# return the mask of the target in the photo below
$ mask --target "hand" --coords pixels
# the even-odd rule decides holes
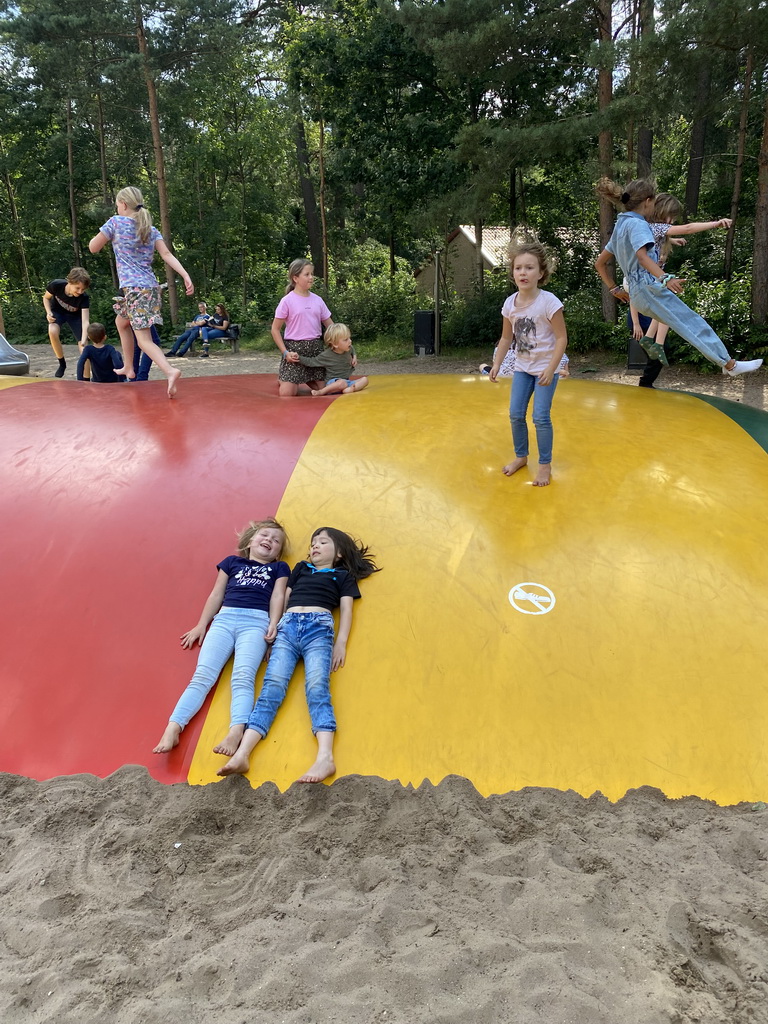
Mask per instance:
[[[494,362],[489,373],[489,378],[495,383],[502,364]]]
[[[565,364],[559,368],[558,373],[560,379],[564,379],[570,377],[569,365]]]
[[[353,354],[351,362],[351,366],[353,369],[356,368],[357,364],[357,356]]]
[[[619,301],[626,303],[628,303],[630,298],[628,293],[623,287],[617,286],[615,288],[610,290],[612,295]]]
[[[644,336],[642,328],[639,323],[633,323],[632,336],[634,340],[640,340]]]
[[[344,665],[346,654],[346,643],[338,640],[334,644],[332,654],[332,662],[331,671],[335,671]]]
[[[675,278],[668,281],[666,287],[675,294],[680,294],[684,288],[687,279],[681,279]]]
[[[731,218],[722,218],[716,222],[716,227],[730,229],[733,222]]]
[[[194,647],[195,642],[201,645],[207,628],[198,625],[181,636],[181,646],[186,649]]]
[[[195,293],[194,292],[194,286],[190,278],[186,277],[185,279],[184,277],[185,293],[188,297]]]
[[[683,246],[687,244],[687,240],[682,237],[673,236],[673,237],[668,236],[668,240],[670,244],[677,246]]]
[[[265,638],[266,642],[270,644],[273,643],[276,638],[277,634],[277,623],[270,623],[266,632],[265,633]]]
[[[546,370],[541,372],[538,377],[537,385],[547,387],[553,382],[554,371],[548,368]]]
[[[289,362],[294,363],[298,363],[300,359],[299,354],[296,352],[286,350],[284,354],[284,358]]]

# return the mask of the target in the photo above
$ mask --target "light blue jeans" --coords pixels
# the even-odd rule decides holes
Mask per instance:
[[[215,684],[224,666],[234,651],[234,661],[231,679],[231,726],[247,723],[253,709],[256,673],[266,651],[267,644],[265,636],[269,623],[268,612],[247,608],[223,607],[214,618],[203,642],[195,672],[169,719],[184,727],[201,708],[207,695]]]
[[[510,403],[510,417],[515,455],[520,458],[529,456],[528,428],[526,419],[528,406],[533,395],[533,421],[535,426],[539,458],[539,464],[550,464],[552,460],[553,430],[550,413],[554,394],[560,375],[555,374],[549,386],[539,386],[537,376],[523,371],[515,370],[513,374]]]
[[[260,693],[248,723],[248,728],[266,736],[285,697],[289,682],[299,658],[304,658],[305,676],[305,691],[313,732],[336,732],[336,723],[330,696],[330,678],[334,637],[334,622],[331,612],[306,612],[296,613],[288,611],[281,619]]]
[[[700,351],[705,357],[715,364],[722,367],[732,359],[720,338],[701,316],[689,308],[685,302],[667,288],[656,283],[635,280],[630,282],[630,293],[631,301],[640,313],[656,319],[665,324]]]

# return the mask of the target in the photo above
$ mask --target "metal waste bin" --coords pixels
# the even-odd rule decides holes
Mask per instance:
[[[416,355],[435,355],[435,312],[431,310],[419,310],[414,312],[414,351]]]

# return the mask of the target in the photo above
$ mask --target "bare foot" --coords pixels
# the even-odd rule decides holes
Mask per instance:
[[[542,487],[548,486],[550,484],[551,476],[551,464],[539,464],[538,472],[533,482],[533,486]]]
[[[240,724],[232,727],[224,739],[213,748],[213,752],[230,757],[236,753],[242,739],[245,728],[245,724]]]
[[[217,771],[217,776],[227,776],[235,774],[239,774],[243,775],[248,772],[250,765],[249,755],[245,754],[238,755],[236,753],[224,766]]]
[[[510,476],[517,472],[520,469],[527,465],[527,456],[525,457],[520,457],[516,458],[510,463],[503,467],[502,471],[505,475]]]
[[[298,781],[302,783],[316,783],[320,782],[334,774],[336,770],[335,762],[331,755],[319,755],[316,761],[304,775],[302,775]]]
[[[178,745],[182,727],[174,722],[169,722],[159,742],[153,749],[153,753],[164,753],[168,752]]]
[[[312,390],[311,389],[310,394],[314,397],[318,396],[320,392],[317,390]]]
[[[176,385],[182,374],[180,369],[172,369],[167,377],[168,383],[168,397],[173,398],[177,391]]]
[[[132,368],[124,368],[115,368],[114,371],[116,375],[125,376],[127,380],[134,380],[136,375],[135,372]]]

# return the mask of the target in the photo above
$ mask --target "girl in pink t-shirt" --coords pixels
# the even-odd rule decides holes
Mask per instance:
[[[557,297],[539,287],[549,279],[551,268],[547,251],[543,245],[536,243],[517,243],[509,249],[512,272],[517,291],[506,300],[502,308],[503,327],[490,375],[494,382],[499,375],[502,363],[511,346],[515,348],[516,358],[511,390],[510,411],[515,459],[503,467],[504,475],[511,476],[527,464],[529,451],[528,443],[527,410],[533,397],[533,417],[539,453],[539,467],[532,485],[542,487],[550,484],[553,434],[550,412],[553,397],[558,381],[558,368],[565,352],[567,336],[562,303]]]
[[[322,299],[311,292],[314,281],[313,263],[306,259],[297,259],[292,262],[288,270],[288,284],[285,295],[277,307],[271,330],[273,339],[282,355],[278,378],[280,396],[297,396],[300,385],[307,385],[306,393],[322,388],[326,372],[322,369],[304,367],[299,363],[289,362],[285,357],[286,352],[296,352],[301,356],[316,358],[323,350],[323,328],[333,323],[330,310]]]

